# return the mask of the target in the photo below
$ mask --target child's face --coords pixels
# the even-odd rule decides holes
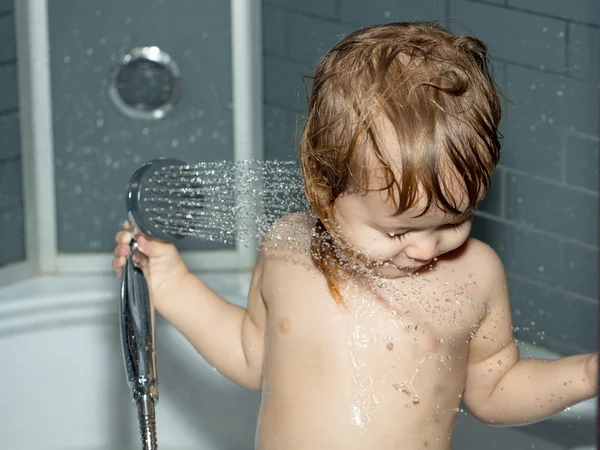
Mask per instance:
[[[336,231],[345,242],[366,259],[370,269],[378,275],[388,278],[396,278],[409,275],[426,266],[436,258],[461,246],[467,239],[471,228],[472,214],[450,215],[432,206],[427,213],[418,217],[425,207],[426,201],[423,197],[416,207],[400,215],[396,215],[396,209],[391,199],[386,201],[387,192],[372,191],[367,194],[345,194],[335,200],[333,211]]]

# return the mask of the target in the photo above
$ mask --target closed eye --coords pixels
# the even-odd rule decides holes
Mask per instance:
[[[400,240],[400,241],[406,237],[406,234],[409,232],[399,233],[394,233],[386,232],[385,234],[391,238],[395,240]]]
[[[457,230],[465,225],[469,222],[470,222],[470,219],[457,223],[452,223],[444,225],[441,227],[439,228],[453,230]]]

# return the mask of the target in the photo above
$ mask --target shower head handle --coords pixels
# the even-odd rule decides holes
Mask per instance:
[[[130,252],[123,270],[121,285],[120,320],[121,342],[127,380],[135,401],[140,395],[149,394],[158,399],[158,392],[156,388],[158,380],[156,368],[154,337],[155,329],[154,310],[150,301],[147,285],[142,270],[134,266],[132,257],[136,247],[136,243],[133,239],[130,245]]]

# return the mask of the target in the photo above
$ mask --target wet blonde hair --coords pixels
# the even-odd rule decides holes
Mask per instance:
[[[339,267],[330,245],[322,246],[327,230],[323,223],[331,222],[334,201],[343,193],[366,191],[372,186],[369,174],[377,171],[379,189],[387,191],[399,214],[415,206],[423,195],[427,200],[426,212],[432,205],[452,214],[460,214],[459,199],[452,196],[458,182],[468,200],[467,209],[473,210],[489,188],[492,174],[499,160],[500,150],[498,127],[501,116],[499,94],[489,71],[488,54],[485,44],[471,36],[453,34],[434,23],[417,22],[413,23],[396,23],[366,27],[349,34],[330,50],[315,70],[307,117],[300,146],[300,157],[307,197],[320,219],[313,243],[313,261],[326,275],[332,295],[341,304],[336,272]],[[393,149],[384,147],[384,128],[397,144]]]

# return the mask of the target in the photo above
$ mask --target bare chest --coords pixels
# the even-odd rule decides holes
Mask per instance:
[[[318,276],[304,279],[302,284],[297,286],[288,280],[277,289],[277,297],[269,301],[269,318],[271,337],[277,339],[281,338],[298,345],[313,346],[323,351],[331,347],[345,346],[364,353],[368,359],[401,353],[403,358],[418,359],[424,355],[428,358],[463,354],[472,336],[485,317],[485,303],[478,295],[476,285],[467,278],[462,279],[450,273],[437,275],[413,277],[397,280],[387,280],[370,285],[362,283],[345,283],[342,290],[343,304],[338,306],[329,294],[327,284]]]
[[[389,332],[390,337],[395,335],[404,340],[421,341],[426,348],[434,350],[445,345],[466,343],[482,322],[486,314],[486,304],[479,294],[475,284],[471,280],[453,276],[449,273],[435,276],[422,276],[391,280],[384,280],[368,287],[356,285],[347,287],[345,295],[349,303],[345,313],[345,321],[361,329],[377,330],[378,334]]]

